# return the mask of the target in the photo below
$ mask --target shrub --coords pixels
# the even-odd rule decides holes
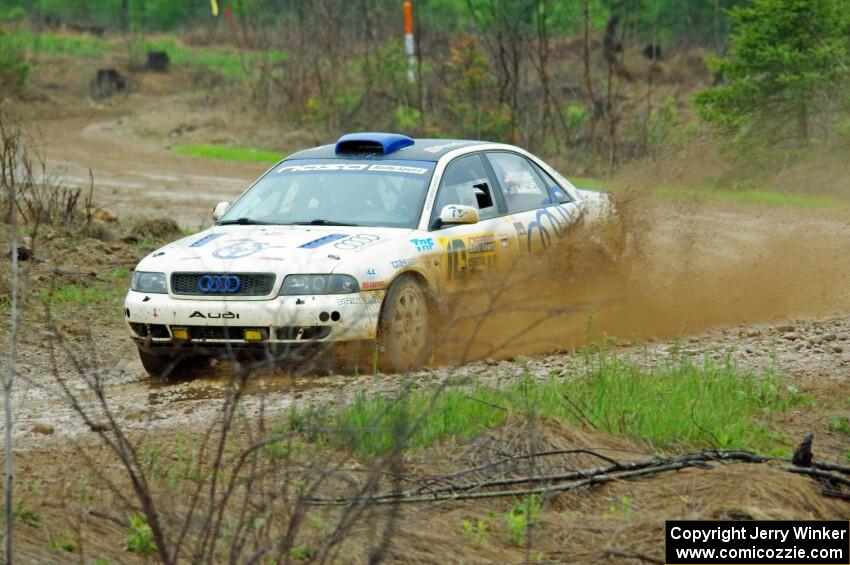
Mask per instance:
[[[126,547],[131,552],[139,554],[150,554],[156,550],[152,531],[149,525],[143,516],[136,515],[131,518],[130,525],[130,530],[126,539]]]
[[[25,61],[25,51],[21,42],[17,37],[7,34],[0,28],[0,95],[5,90],[16,90],[23,86],[28,76],[29,68]]]

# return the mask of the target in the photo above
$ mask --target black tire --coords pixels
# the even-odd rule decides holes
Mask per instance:
[[[182,373],[180,365],[182,360],[180,357],[168,355],[154,355],[139,348],[139,356],[142,364],[145,370],[151,377],[158,378],[178,378]]]
[[[427,360],[431,352],[432,339],[430,321],[430,310],[425,289],[412,277],[403,275],[392,284],[383,302],[378,330],[379,364],[384,372],[403,372],[422,366]]]

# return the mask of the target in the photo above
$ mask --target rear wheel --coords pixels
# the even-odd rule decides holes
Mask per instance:
[[[379,360],[381,367],[388,371],[401,372],[419,367],[425,363],[431,347],[431,340],[429,307],[424,288],[416,280],[409,276],[401,276],[390,288],[384,300],[380,319],[378,339],[380,355]]]

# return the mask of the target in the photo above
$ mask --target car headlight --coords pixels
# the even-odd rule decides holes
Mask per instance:
[[[147,272],[135,271],[131,283],[131,290],[139,292],[152,293],[167,293],[166,280],[165,273]]]
[[[335,274],[331,275],[325,274],[292,274],[285,277],[279,295],[306,295],[329,294],[343,294],[359,292],[359,286],[357,281],[353,276]]]

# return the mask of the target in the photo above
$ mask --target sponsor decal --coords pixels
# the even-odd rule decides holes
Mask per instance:
[[[187,256],[179,259],[177,260],[182,261],[195,260],[199,260],[202,258],[199,256]]]
[[[569,226],[574,223],[576,216],[574,210],[569,207],[558,205],[537,210],[536,215],[536,219],[527,225],[527,243],[528,251],[532,252],[532,245],[533,235],[537,233],[540,239],[541,245],[544,250],[551,245],[551,236],[548,230],[544,224],[548,223],[556,236],[560,239],[566,231]],[[552,212],[554,211],[558,217]]]
[[[366,281],[361,284],[361,288],[364,290],[371,290],[383,288],[385,285],[385,281]]]
[[[461,281],[481,273],[494,267],[497,255],[497,249],[494,234],[476,234],[465,237],[455,238],[440,238],[440,244],[446,246],[447,256],[447,275],[449,281]]]
[[[420,252],[429,251],[433,250],[434,244],[433,238],[414,238],[409,240],[415,246],[417,251]]]
[[[514,222],[513,225],[515,229],[518,236],[521,236],[526,235],[527,231],[525,225],[521,222]]]
[[[249,256],[256,253],[264,248],[263,244],[254,240],[248,239],[242,239],[235,241],[224,247],[217,249],[212,253],[214,257],[222,259],[234,259]]]
[[[379,173],[384,172],[422,175],[428,173],[430,169],[410,166],[385,164],[334,163],[310,163],[301,165],[285,165],[278,168],[275,172],[279,174],[287,172],[348,172],[352,171],[359,172],[375,172]]]
[[[533,176],[530,171],[524,170],[515,170],[504,174],[503,181],[507,189],[507,195],[530,194],[543,194],[542,190]]]
[[[152,257],[159,257],[165,255],[165,251],[159,251],[153,254],[152,253]]]
[[[191,318],[216,319],[239,319],[240,315],[237,313],[229,312],[217,313],[208,311],[206,315],[199,311],[195,311],[188,317]]]
[[[262,256],[261,257],[257,257],[258,260],[277,261],[284,261],[285,259],[280,257]]]
[[[202,246],[226,234],[223,233],[210,233],[199,239],[190,245],[188,246],[194,248]]]
[[[377,304],[381,302],[380,298],[374,296],[370,294],[366,297],[358,296],[346,297],[337,299],[337,303],[340,305],[350,305],[373,304]]]
[[[377,278],[377,270],[373,267],[369,267],[365,272],[365,277],[368,279],[373,279]]]
[[[157,308],[153,308],[152,311],[152,317],[156,319],[157,318],[159,317],[159,312]]]
[[[372,234],[356,234],[340,240],[334,243],[334,247],[341,250],[356,251],[372,245],[381,240],[380,236]]]
[[[330,234],[303,244],[298,247],[300,248],[309,249],[313,249],[334,241],[345,238],[347,234]]]
[[[484,253],[493,252],[496,250],[495,237],[491,234],[480,236],[470,236],[468,239],[469,253]]]
[[[405,267],[414,266],[417,262],[417,258],[409,258],[405,259],[402,259],[391,261],[391,266],[395,269],[399,269]]]
[[[425,148],[424,147],[424,151],[435,154],[447,149],[464,145],[468,142],[460,141],[456,141],[441,145],[437,145]]]
[[[217,249],[211,254],[215,257],[221,259],[236,259],[250,256],[258,252],[269,249],[278,248],[285,248],[285,246],[279,245],[271,245],[250,239],[242,239],[234,241],[223,247]]]

